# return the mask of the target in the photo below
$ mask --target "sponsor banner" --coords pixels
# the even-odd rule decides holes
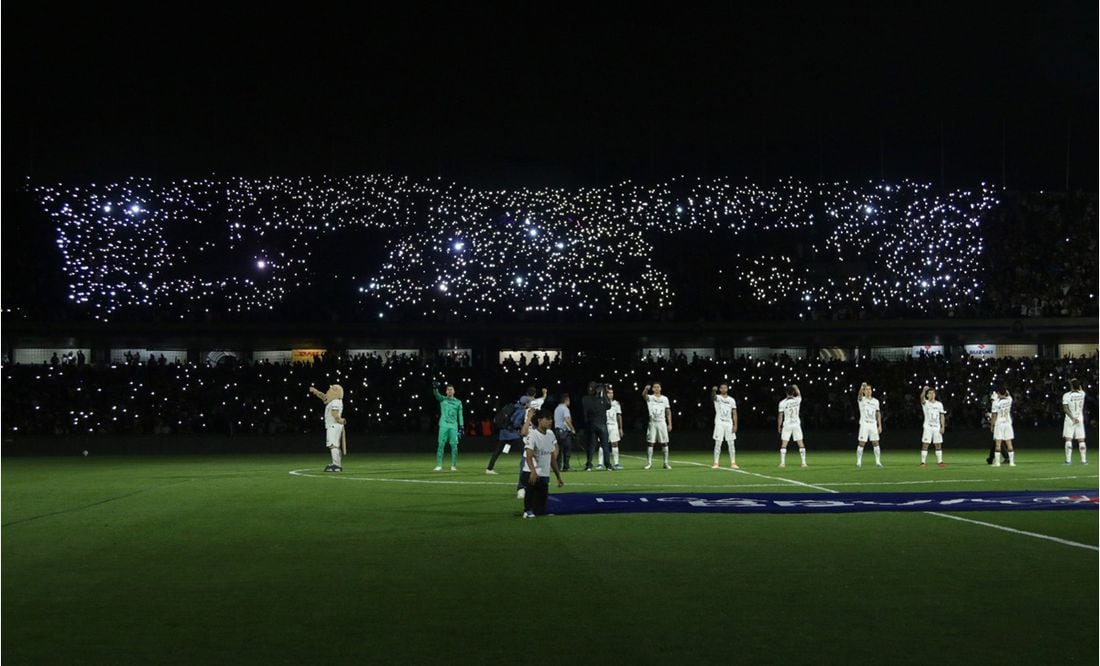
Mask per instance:
[[[708,513],[835,513],[901,511],[947,511],[1049,510],[1098,509],[1098,491],[1094,488],[1089,490],[932,492],[916,493],[715,493],[559,493],[550,496],[546,512],[557,515],[599,513],[667,512]]]
[[[997,344],[977,344],[975,345],[965,345],[966,352],[969,356],[982,357],[996,357]]]
[[[321,349],[293,349],[291,352],[291,363],[300,363],[313,364],[315,359],[319,358],[325,354],[327,350]]]
[[[919,345],[912,347],[912,358],[920,358],[922,354],[927,355],[944,354],[944,345]]]

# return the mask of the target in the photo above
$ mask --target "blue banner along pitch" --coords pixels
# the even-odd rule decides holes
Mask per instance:
[[[558,493],[549,498],[546,512],[558,515],[596,513],[671,512],[698,513],[832,513],[898,511],[949,511],[1048,510],[1096,510],[1098,506],[1098,489],[1089,490],[895,493],[697,493],[684,494],[662,493]]]

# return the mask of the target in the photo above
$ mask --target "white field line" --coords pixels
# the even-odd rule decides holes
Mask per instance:
[[[345,476],[341,473],[316,473],[308,468],[288,472],[294,476],[318,478],[326,476],[339,478],[350,481],[373,481],[397,483],[441,485],[514,485],[508,481],[471,481],[432,479],[411,479]],[[720,467],[721,471],[734,472],[777,482],[768,484],[740,484],[733,486],[714,485],[707,488],[740,488],[788,487],[795,485],[834,494],[841,492],[821,485],[816,485],[782,477],[776,477],[740,469]],[[936,512],[921,512],[929,515],[969,523],[1093,551],[1100,551],[1098,547],[1037,533],[1020,530],[982,521]],[[994,479],[952,479],[893,482],[844,482],[830,483],[831,486],[858,486],[869,485],[876,486],[974,482],[990,482]],[[640,484],[614,484],[571,482],[568,486],[635,487]],[[681,488],[686,487],[698,488],[698,484],[646,484],[647,487]],[[1022,480],[1037,481],[1088,478],[1092,476],[1062,476],[1058,477],[1044,477]],[[704,467],[710,467],[704,463],[689,461],[675,461],[680,464]],[[622,457],[640,459],[644,458],[629,455]]]
[[[740,469],[733,469],[726,467],[717,468],[724,471],[743,474],[775,481],[780,481],[829,493],[839,493],[840,491],[834,490],[821,486],[806,483],[782,477],[776,477]],[[674,461],[678,464],[683,464],[702,467],[711,467],[704,463],[688,461]],[[633,458],[641,458],[637,456],[626,456]]]
[[[936,512],[922,512],[924,514],[973,524],[1031,537],[1050,541],[1069,546],[1100,552],[1100,547],[1090,545],[1032,532],[1012,528],[987,522]],[[737,472],[768,479],[776,479],[785,480],[797,485],[813,488],[831,493],[839,493],[839,491],[821,486],[817,486],[779,477],[774,477],[738,469],[731,469],[727,467],[718,468],[730,472]],[[710,467],[704,463],[699,463],[688,461],[678,461],[678,464],[685,464],[706,467]]]
[[[396,483],[451,485],[514,485],[507,474],[501,474],[498,481],[449,480],[441,479],[417,479],[374,477],[359,477],[344,473],[317,473],[311,468],[290,471],[289,474],[300,477],[321,478],[337,478],[347,481],[372,481]],[[707,485],[705,489],[789,488],[792,483],[809,487],[826,492],[839,492],[823,486],[813,486],[781,477],[774,477],[744,470],[733,470],[723,467],[723,471],[732,471],[778,481],[777,483],[741,484],[725,485],[721,484]],[[828,486],[837,487],[864,486],[894,486],[969,483],[996,483],[998,479],[940,479],[936,480],[862,482],[825,482]],[[567,481],[567,487],[639,487],[642,483],[619,484],[615,483],[594,483]],[[699,484],[680,484],[644,483],[645,487],[662,488],[692,488],[702,491]],[[1064,476],[1017,479],[1023,481],[1038,481],[1061,480],[1086,478],[1091,480],[1094,476]],[[708,467],[704,464],[685,461],[676,461],[680,464],[687,464]]]
[[[316,478],[336,478],[346,481],[367,481],[397,483],[439,485],[515,486],[518,479],[518,472],[512,477],[502,475],[503,479],[495,481],[472,481],[436,479],[414,479],[352,476],[345,473],[317,473],[311,468],[292,470],[288,473],[294,476]],[[565,486],[570,487],[626,487],[637,488],[642,483],[630,484],[613,484],[574,482],[570,481]],[[715,488],[776,487],[786,487],[790,484],[759,484],[751,485],[737,484],[708,486]],[[698,488],[698,484],[650,484],[646,483],[644,487],[679,488]]]
[[[1100,548],[1088,544],[1084,544],[1047,535],[1015,529],[1000,525],[958,516],[936,512],[923,512],[929,515],[965,522],[1018,534],[1051,541],[1061,544],[1074,547],[1100,552]]]

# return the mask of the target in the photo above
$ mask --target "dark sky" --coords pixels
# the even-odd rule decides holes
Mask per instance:
[[[912,178],[956,187],[1004,180],[1010,189],[1063,189],[1068,175],[1072,189],[1097,190],[1098,14],[1096,1],[1028,3],[1026,10],[1008,10],[1009,3],[773,3],[705,8],[677,2],[660,12],[642,12],[632,2],[601,3],[602,9],[545,2],[511,3],[508,9],[420,6],[353,15],[322,11],[299,14],[170,4],[173,10],[73,8],[44,3],[3,13],[3,147],[6,177],[103,181],[124,176],[272,175],[386,173],[442,177],[476,185],[580,186],[688,175],[745,177],[764,182],[787,176],[810,180]]]

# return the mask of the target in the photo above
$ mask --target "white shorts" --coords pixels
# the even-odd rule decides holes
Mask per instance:
[[[869,441],[874,442],[879,442],[879,432],[878,434],[877,424],[872,424],[860,423],[857,442],[865,442]]]
[[[1083,422],[1075,424],[1069,419],[1064,419],[1063,438],[1066,440],[1085,440],[1085,430]]]
[[[923,428],[921,442],[925,444],[942,444],[943,440],[942,435],[938,426],[924,426]]]
[[[782,426],[781,437],[781,443],[785,443],[789,441],[794,441],[798,442],[803,440],[803,434],[800,424],[788,425],[786,423]]]
[[[647,430],[647,443],[660,443],[665,444],[669,443],[669,436],[666,421],[650,421]]]
[[[999,423],[994,426],[993,435],[993,439],[996,441],[1005,441],[1014,439],[1014,433],[1012,423],[1007,423],[1003,424]]]
[[[725,441],[732,442],[736,441],[736,433],[733,431],[731,422],[717,422],[714,426],[712,438],[717,442],[721,442]]]
[[[621,439],[621,434],[618,429],[617,425],[608,424],[608,428],[609,442],[613,444],[617,444]]]
[[[326,427],[326,448],[336,448],[341,446],[341,436],[343,429],[343,424],[334,424]]]

